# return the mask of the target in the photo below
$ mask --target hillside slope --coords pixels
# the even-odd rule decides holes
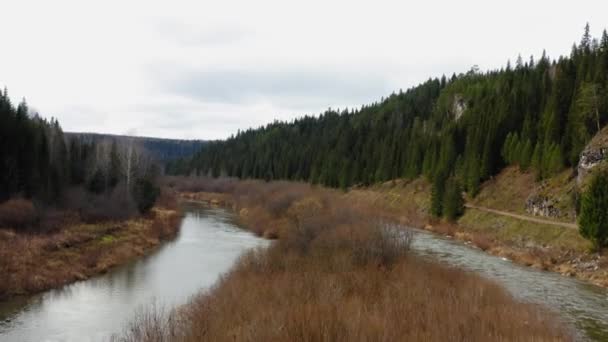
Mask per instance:
[[[131,140],[136,144],[138,144],[151,154],[151,156],[157,160],[164,162],[193,156],[207,142],[203,140],[189,140],[169,139],[150,137],[144,137],[104,134],[94,133],[67,132],[66,137],[77,136],[84,141],[95,142],[99,142],[107,140],[111,141],[115,140],[122,143]]]
[[[479,186],[509,166],[516,166],[540,179],[558,179],[558,189],[571,181],[567,170],[576,170],[582,151],[601,126],[608,124],[608,33],[604,32],[599,44],[592,44],[588,27],[579,44],[575,44],[570,55],[552,61],[547,55],[524,62],[520,57],[515,65],[487,72],[475,69],[449,77],[432,78],[418,86],[391,94],[382,100],[357,109],[329,110],[318,116],[305,116],[290,122],[274,122],[262,127],[241,131],[227,140],[207,143],[193,158],[177,164],[168,171],[178,174],[196,174],[277,180],[305,181],[344,189],[359,185],[368,185],[400,178],[415,179],[423,175],[432,182],[437,194],[441,199],[447,184],[457,184],[473,197],[480,191]],[[566,198],[560,198],[558,203],[545,203],[545,191],[552,192],[554,185],[549,183],[546,189],[539,189],[538,196],[530,198],[529,209],[565,220],[574,221],[574,215]],[[441,205],[436,205],[435,215],[442,216]],[[583,163],[596,158],[597,154],[589,154]]]

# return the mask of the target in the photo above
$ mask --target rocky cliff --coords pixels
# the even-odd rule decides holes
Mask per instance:
[[[598,169],[606,166],[608,159],[608,126],[606,126],[597,134],[585,148],[581,154],[577,168],[577,183],[579,186],[583,186],[586,178],[594,169]]]

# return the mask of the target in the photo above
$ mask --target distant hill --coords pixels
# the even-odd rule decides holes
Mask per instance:
[[[169,139],[150,137],[141,137],[121,135],[104,134],[94,133],[66,132],[66,137],[77,136],[86,141],[97,142],[105,140],[110,140],[125,141],[129,139],[133,139],[138,143],[139,143],[156,159],[160,161],[168,161],[180,158],[189,157],[199,151],[206,141],[202,140],[189,140]]]

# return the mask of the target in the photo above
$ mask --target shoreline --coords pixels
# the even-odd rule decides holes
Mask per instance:
[[[565,277],[575,278],[589,284],[604,288],[608,288],[608,277],[605,270],[600,270],[605,274],[599,274],[593,271],[587,272],[576,270],[572,264],[575,260],[579,260],[585,257],[593,259],[593,255],[579,254],[572,253],[573,258],[562,262],[550,262],[551,254],[538,254],[536,249],[517,248],[503,244],[497,243],[487,249],[483,243],[479,243],[477,239],[478,235],[463,230],[457,231],[452,235],[448,234],[444,234],[442,230],[437,230],[430,224],[419,229],[423,230],[469,244],[489,255],[506,258],[510,261],[523,266],[533,268],[541,271],[545,271],[559,274]]]
[[[137,258],[150,254],[164,242],[173,239],[177,234],[182,217],[180,211],[156,206],[149,215],[116,222],[112,221],[88,224],[84,223],[71,224],[51,234],[32,235],[19,233],[0,228],[0,244],[3,260],[0,264],[0,269],[6,276],[0,286],[0,303],[8,302],[16,298],[30,296],[106,273],[113,268],[127,263]]]
[[[234,212],[238,226],[259,236],[278,239],[267,248],[247,252],[210,291],[201,292],[182,307],[167,314],[151,309],[134,318],[118,340],[126,342],[156,339],[179,340],[297,340],[302,338],[339,340],[444,340],[448,337],[461,340],[485,340],[489,336],[504,340],[573,340],[574,332],[557,313],[545,307],[517,300],[497,282],[477,274],[422,258],[410,253],[411,233],[404,234],[394,231],[378,231],[377,218],[389,218],[389,212],[377,208],[369,202],[355,202],[343,197],[343,193],[329,189],[313,188],[301,183],[266,183],[251,181],[220,187],[211,183],[210,190],[223,192],[179,192],[181,200],[215,207],[223,207]],[[429,324],[438,320],[444,322],[439,328],[428,329]],[[282,329],[267,329],[268,323]]]
[[[585,264],[589,259],[596,260],[593,254],[577,252],[570,250],[554,250],[552,245],[541,248],[534,246],[528,248],[513,246],[491,237],[484,233],[477,233],[457,223],[449,223],[435,220],[421,215],[413,214],[413,212],[421,213],[418,207],[415,211],[407,210],[410,216],[403,216],[399,210],[391,209],[391,218],[402,224],[443,236],[449,237],[462,242],[466,242],[490,255],[505,258],[517,264],[535,269],[557,273],[566,277],[572,277],[587,283],[604,288],[608,288],[608,268],[598,268],[594,270],[583,270],[577,269],[577,264]],[[231,208],[242,221],[247,213],[247,208],[235,208],[235,204],[228,194],[208,192],[183,192],[178,195],[183,199],[204,205],[221,206]],[[276,238],[276,232],[254,231],[257,235],[271,239]],[[389,209],[387,204],[379,204],[380,209]],[[343,195],[349,196],[350,192]],[[363,190],[375,192],[375,190]]]

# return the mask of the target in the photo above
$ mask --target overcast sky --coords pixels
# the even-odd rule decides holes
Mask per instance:
[[[327,108],[357,107],[442,74],[465,72],[475,65],[485,70],[498,68],[521,54],[526,59],[531,55],[540,56],[544,47],[551,57],[568,54],[573,43],[579,41],[586,21],[590,23],[592,34],[597,37],[608,24],[608,0],[550,0],[368,1],[226,1],[54,1],[2,0],[0,26],[0,85],[6,85],[14,102],[25,96],[29,105],[46,117],[57,117],[65,130],[181,138],[214,139],[227,137],[238,130],[261,125],[275,119],[286,120],[306,114],[317,114]]]

